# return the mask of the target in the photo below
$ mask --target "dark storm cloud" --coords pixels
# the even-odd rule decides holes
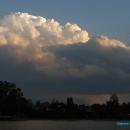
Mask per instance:
[[[90,38],[88,35],[87,31],[82,30],[78,25],[68,23],[64,26],[60,25],[61,24],[54,20],[48,20],[39,16],[32,16],[26,13],[17,13],[8,16],[1,20],[0,25],[0,80],[7,80],[16,82],[18,86],[22,87],[25,92],[29,95],[38,96],[43,95],[64,93],[65,94],[102,94],[107,94],[115,92],[118,93],[126,93],[130,92],[129,85],[130,87],[130,47],[126,45],[118,40],[112,39],[105,36],[94,37]]]

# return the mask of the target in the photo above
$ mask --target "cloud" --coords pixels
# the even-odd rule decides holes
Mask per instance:
[[[17,44],[21,46],[30,44],[32,42],[36,42],[36,44],[38,44],[42,46],[45,45],[63,44],[68,45],[66,44],[71,44],[81,42],[83,43],[89,40],[88,32],[85,31],[80,28],[77,24],[73,24],[69,23],[69,22],[62,26],[61,24],[53,19],[48,19],[38,16],[33,16],[27,13],[22,13],[18,12],[20,13],[13,13],[9,15],[4,17],[0,22],[0,33],[1,35],[0,40],[1,42],[0,43],[1,45],[6,44],[12,44],[16,45]]]
[[[115,92],[120,93],[124,92],[125,93],[130,91],[129,87],[130,85],[129,81],[130,79],[130,46],[129,46],[118,40],[110,38],[106,36],[90,37],[88,32],[82,29],[76,24],[67,23],[63,25],[53,19],[48,19],[38,16],[33,16],[27,13],[13,13],[0,20],[0,61],[1,59],[0,72],[1,70],[0,78],[5,79],[13,80],[17,82],[22,86],[32,86],[32,89],[36,89],[38,85],[43,91],[45,90],[49,92],[52,91],[55,93],[62,92],[69,93],[108,93]]]
[[[101,75],[109,75],[113,74],[113,73],[117,75],[117,77],[121,77],[123,78],[124,76],[129,77],[129,63],[130,63],[128,59],[130,58],[130,47],[126,45],[120,41],[119,40],[111,39],[105,36],[101,36],[99,37],[94,37],[90,38],[90,40],[84,44],[80,44],[80,43],[67,46],[62,45],[58,46],[54,46],[49,48],[50,49],[49,51],[53,52],[59,59],[62,58],[65,60],[69,61],[72,63],[70,65],[72,69],[70,71],[74,76],[87,77]]]
[[[7,16],[0,20],[0,45],[1,49],[5,51],[6,54],[10,56],[10,54],[13,58],[15,57],[18,62],[30,62],[35,65],[37,69],[49,71],[53,68],[55,68],[55,69],[59,66],[57,62],[60,62],[56,59],[55,55],[50,52],[46,51],[46,48],[53,45],[67,45],[71,44],[80,43],[78,42],[84,43],[89,40],[89,35],[87,31],[83,30],[76,24],[67,23],[63,26],[58,22],[53,19],[48,19],[38,16],[33,16],[27,13],[23,13],[17,12],[19,13],[13,13]]]

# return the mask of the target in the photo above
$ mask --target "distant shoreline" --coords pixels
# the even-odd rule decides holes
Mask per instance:
[[[67,97],[66,102],[61,102],[58,100],[52,100],[52,102],[41,102],[40,100],[33,103],[32,100],[27,99],[24,95],[21,89],[16,87],[16,84],[5,81],[0,81],[0,119],[1,121],[5,121],[10,120],[8,121],[31,120],[129,120],[130,118],[130,102],[128,103],[124,103],[120,104],[119,101],[118,97],[115,93],[111,95],[109,100],[104,104],[92,104],[94,105],[77,104],[74,102],[73,97]]]
[[[121,119],[115,118],[54,118],[56,119],[52,118],[12,118],[10,119],[0,119],[0,121],[24,121],[35,120],[39,121],[40,120],[44,120],[42,121],[47,120],[48,120],[52,121],[50,120],[55,121],[82,121],[82,120],[86,121],[90,120],[88,121],[130,121],[130,118],[121,118],[123,119],[119,118]]]

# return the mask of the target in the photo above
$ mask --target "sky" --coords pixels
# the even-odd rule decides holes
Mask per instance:
[[[126,100],[130,99],[128,95],[130,92],[129,86],[130,74],[129,62],[130,56],[130,7],[129,9],[130,1],[128,0],[108,0],[99,0],[98,2],[95,0],[54,0],[37,0],[21,1],[15,0],[11,1],[5,0],[1,0],[0,7],[0,80],[6,80],[17,83],[18,86],[21,87],[26,95],[34,99],[57,98],[63,98],[69,96],[75,96],[79,102],[94,102],[97,98],[97,102],[107,100],[109,94],[116,93],[120,95],[121,100]]]
[[[12,12],[26,12],[30,13],[34,15],[38,15],[43,16],[49,18],[53,18],[57,20],[61,23],[65,23],[69,21],[69,22],[76,23],[85,28],[89,31],[92,36],[99,35],[103,34],[111,37],[119,39],[129,44],[130,40],[129,36],[130,34],[130,21],[130,12],[129,14],[130,8],[129,10],[130,1],[128,0],[123,0],[125,1],[119,0],[99,0],[98,2],[95,0],[54,0],[56,1],[50,0],[35,0],[23,1],[15,0],[11,1],[7,0],[1,0],[0,9],[0,16],[2,17],[11,13]]]

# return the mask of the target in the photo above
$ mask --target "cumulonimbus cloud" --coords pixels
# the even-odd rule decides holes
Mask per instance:
[[[0,20],[0,58],[4,57],[5,58],[14,60],[14,64],[29,64],[34,67],[37,72],[48,76],[52,76],[62,78],[60,77],[65,77],[69,79],[85,79],[83,84],[90,84],[94,87],[96,81],[100,85],[108,82],[110,84],[125,84],[125,86],[130,85],[128,81],[130,80],[130,71],[129,67],[130,63],[130,47],[122,42],[118,40],[113,39],[106,36],[90,37],[88,32],[82,29],[76,24],[67,23],[63,26],[58,22],[53,19],[48,19],[38,16],[33,16],[27,13],[13,13]],[[80,80],[79,82],[80,86],[81,84]],[[91,82],[94,80],[95,82]]]
[[[35,41],[37,45],[38,44],[45,45],[64,44],[66,45],[67,44],[79,43],[80,42],[84,43],[89,40],[88,32],[84,30],[81,29],[77,24],[73,24],[69,23],[69,22],[62,26],[61,24],[53,19],[47,19],[43,17],[37,16],[33,16],[27,13],[22,13],[18,12],[20,13],[13,13],[7,16],[0,20],[0,36],[1,34],[0,41],[0,45],[8,44],[12,44],[22,46],[24,47],[31,43],[33,41]]]
[[[17,61],[21,62],[23,61],[32,62],[36,67],[36,68],[44,70],[51,70],[51,68],[54,68],[58,66],[58,64],[55,55],[50,52],[46,51],[46,48],[53,45],[66,45],[78,43],[80,42],[83,43],[87,42],[89,39],[89,35],[87,31],[83,30],[76,24],[67,23],[63,26],[58,22],[53,19],[48,19],[38,16],[34,16],[27,13],[23,13],[17,12],[19,13],[13,13],[7,16],[0,20],[0,46],[5,52],[12,53],[8,55],[13,55],[13,59],[15,57]]]

